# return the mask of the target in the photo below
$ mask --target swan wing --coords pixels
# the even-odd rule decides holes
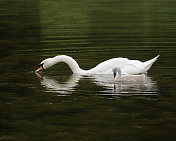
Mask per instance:
[[[135,74],[146,73],[151,67],[153,63],[157,60],[160,55],[157,56],[152,59],[145,62],[142,62],[138,60],[130,60],[129,67],[124,68],[124,70],[122,70],[124,73],[129,74]]]
[[[143,63],[137,60],[130,60],[126,58],[114,58],[109,60],[108,60],[101,63],[97,65],[97,66],[90,70],[91,73],[98,74],[112,74],[112,69],[116,67],[118,67],[122,70],[122,74],[133,74],[139,71],[140,68]]]

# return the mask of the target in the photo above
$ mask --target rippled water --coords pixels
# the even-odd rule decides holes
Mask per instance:
[[[1,76],[0,85],[0,140],[82,140],[99,140],[103,141],[130,140],[175,140],[176,118],[176,100],[175,75],[176,67],[175,63],[176,57],[176,2],[173,0],[153,0],[133,1],[127,0],[123,1],[117,0],[57,1],[51,1],[47,0],[39,1],[30,0],[26,1],[18,0],[0,0],[0,72]],[[65,54],[73,57],[83,69],[90,69],[101,62],[114,57],[122,57],[144,61],[148,60],[160,54],[160,57],[148,72],[146,81],[142,83],[120,82],[114,83],[112,75],[104,75],[82,76],[73,74],[65,63],[61,63],[45,71],[42,77],[38,76],[34,73],[38,65],[43,59],[60,54]]]

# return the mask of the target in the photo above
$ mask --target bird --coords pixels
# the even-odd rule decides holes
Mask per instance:
[[[115,81],[135,81],[136,82],[145,81],[145,74],[132,75],[128,75],[127,73],[127,75],[123,75],[122,77],[122,74],[121,69],[118,67],[113,68],[112,70],[114,77]],[[116,79],[117,74],[118,72],[118,76]]]
[[[112,69],[116,67],[114,66],[118,66],[121,70],[122,74],[138,74],[145,73],[149,70],[152,65],[157,59],[159,56],[159,55],[150,60],[146,61],[147,62],[142,62],[138,60],[130,60],[127,58],[117,57],[119,58],[113,58],[105,61],[99,64],[93,68],[88,70],[84,70],[80,68],[78,64],[72,57],[65,55],[57,55],[57,56],[50,58],[48,58],[44,60],[39,64],[38,68],[35,72],[37,73],[42,72],[46,69],[47,69],[60,62],[64,62],[67,64],[74,74],[92,75],[93,74],[113,74]]]

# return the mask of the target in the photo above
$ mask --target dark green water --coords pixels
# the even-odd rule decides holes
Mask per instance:
[[[26,140],[47,141],[55,140],[64,141],[124,141],[128,140],[139,141],[157,140],[161,141],[172,140],[176,140],[175,129],[176,131],[176,90],[175,86],[176,74],[176,67],[175,63],[176,57],[176,0],[170,0],[96,0],[59,1],[55,0],[30,0],[26,1],[18,0],[0,0],[0,73],[1,77],[0,82],[0,140],[16,140],[28,141]],[[98,75],[89,77],[73,75],[66,64],[61,63],[45,71],[43,79],[39,79],[34,72],[38,65],[43,59],[54,56],[60,54],[65,54],[73,57],[83,69],[90,69],[101,62],[114,57],[122,57],[144,61],[149,60],[160,53],[160,57],[150,70],[145,84],[141,83],[128,83],[114,84],[112,81],[112,76]]]

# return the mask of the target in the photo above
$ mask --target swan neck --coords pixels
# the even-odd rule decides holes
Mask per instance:
[[[78,64],[72,57],[64,55],[59,55],[57,56],[56,56],[53,58],[54,62],[54,64],[61,62],[63,62],[67,64],[69,66],[73,73],[82,73],[85,71],[81,69]]]
[[[116,67],[118,68],[116,68],[118,73],[118,78],[121,78],[122,73],[120,68]]]

